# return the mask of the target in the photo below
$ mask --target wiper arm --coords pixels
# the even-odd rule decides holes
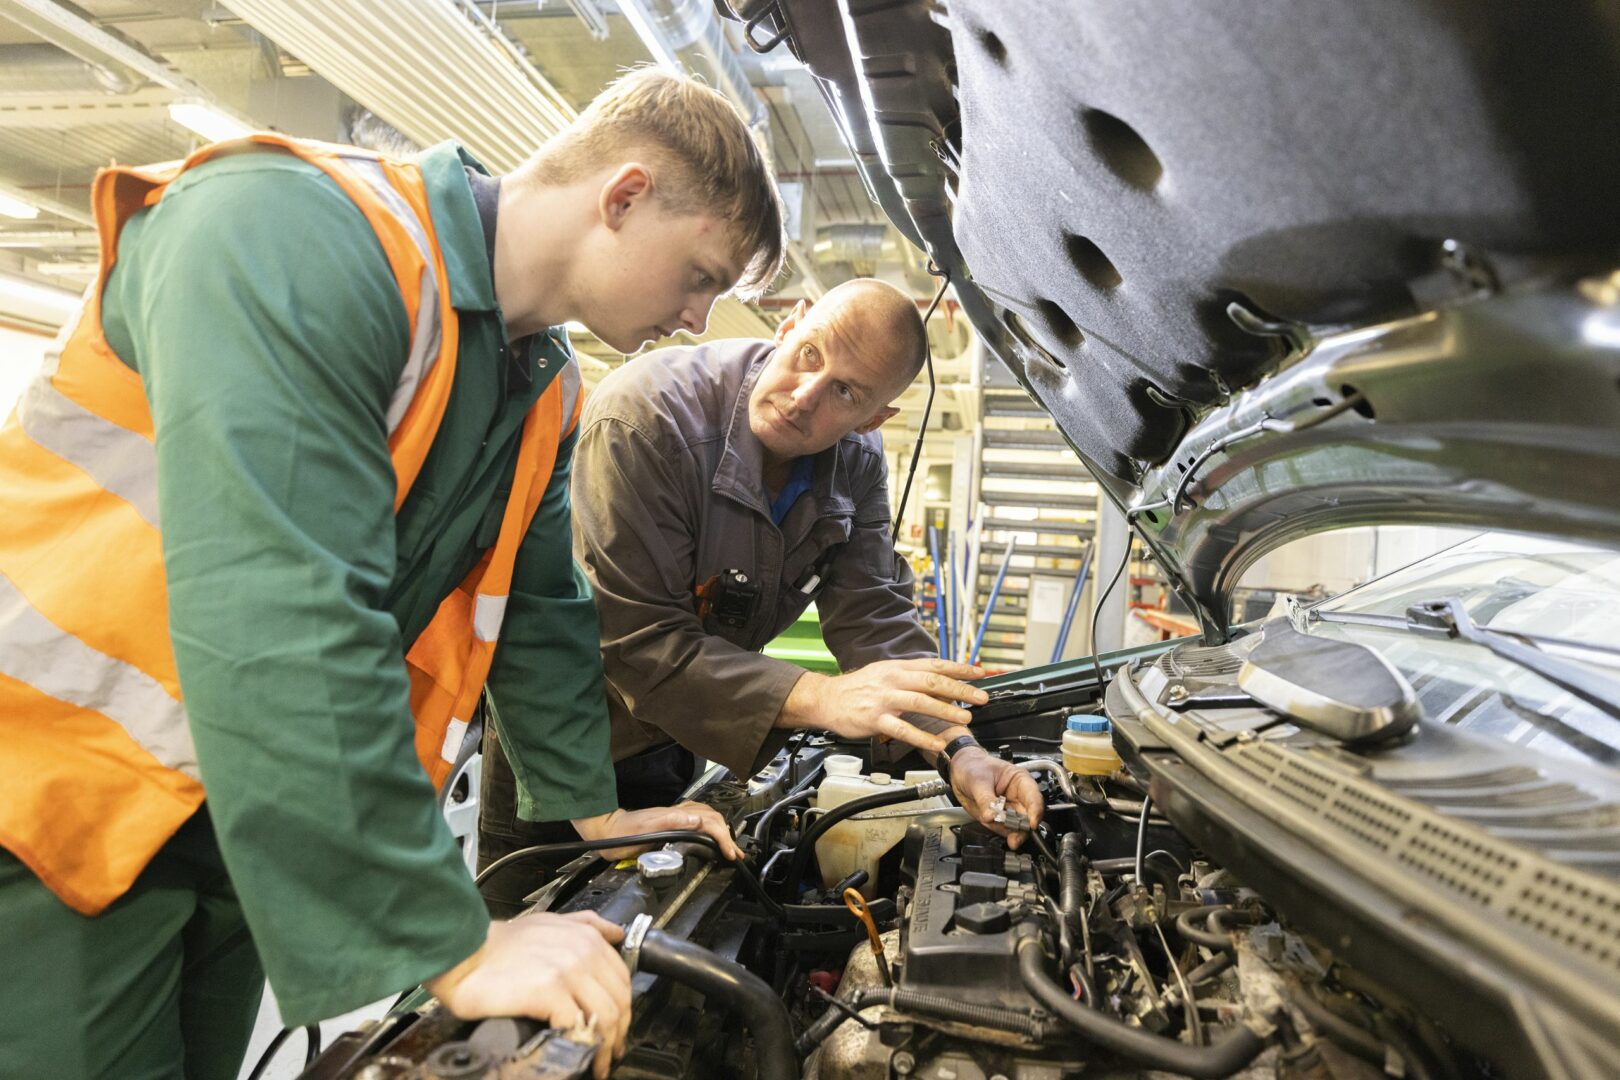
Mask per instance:
[[[1468,641],[1526,669],[1613,717],[1620,719],[1620,684],[1582,665],[1545,652],[1509,634],[1480,627],[1472,619],[1460,601],[1448,598],[1421,602],[1407,609],[1404,627],[1424,635]],[[1322,618],[1332,620],[1332,614],[1323,612]]]

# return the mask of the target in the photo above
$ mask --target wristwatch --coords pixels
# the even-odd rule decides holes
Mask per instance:
[[[950,761],[957,753],[966,748],[981,746],[972,735],[961,735],[948,742],[939,753],[935,764],[941,778],[949,784],[951,780],[950,771]]]

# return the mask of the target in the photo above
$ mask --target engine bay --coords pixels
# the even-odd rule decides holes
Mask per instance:
[[[625,927],[636,1002],[628,1049],[612,1074],[620,1078],[774,1077],[1053,1080],[1070,1077],[1460,1077],[1614,1075],[1609,1023],[1620,926],[1576,909],[1573,929],[1558,922],[1560,886],[1585,890],[1587,912],[1618,902],[1610,850],[1592,831],[1620,803],[1601,777],[1495,759],[1500,749],[1430,725],[1375,750],[1354,751],[1243,693],[1235,677],[1260,634],[1212,648],[1190,643],[1115,655],[1104,694],[1088,661],[1001,677],[974,724],[982,745],[1034,774],[1046,798],[1045,818],[1016,845],[945,798],[947,785],[927,771],[898,774],[879,749],[796,736],[765,770],[745,783],[715,769],[691,795],[723,812],[751,854],[742,865],[720,861],[698,833],[611,865],[588,852],[537,882],[533,910],[592,910]],[[568,1077],[588,1075],[593,1036],[514,1020],[462,1023],[428,1001],[340,1039],[303,1074],[309,1078]],[[1467,793],[1516,769],[1523,813],[1485,809]],[[1104,772],[1066,743],[1077,730],[1114,746],[1121,760]],[[1243,799],[1212,789],[1203,753],[1235,760]],[[1517,931],[1458,933],[1448,918],[1517,918]],[[1449,830],[1450,847],[1423,863],[1424,828]],[[1590,848],[1583,860],[1554,838],[1560,821]],[[1377,835],[1405,814],[1415,848]],[[1369,875],[1359,858],[1397,860],[1404,874]],[[1556,984],[1538,986],[1535,963],[1556,973]],[[1533,1032],[1557,1032],[1556,1046],[1537,1046]],[[1489,877],[1472,879],[1467,852]],[[1431,908],[1414,888],[1437,893]]]

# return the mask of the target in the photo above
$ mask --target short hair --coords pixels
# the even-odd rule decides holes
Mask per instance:
[[[759,297],[779,273],[786,246],[783,209],[768,160],[741,111],[721,94],[691,78],[648,65],[630,70],[610,83],[567,128],[545,143],[519,171],[520,177],[547,184],[567,184],[630,152],[646,152],[658,171],[656,191],[668,209],[679,214],[708,213],[728,223],[745,268],[731,292],[747,300]]]

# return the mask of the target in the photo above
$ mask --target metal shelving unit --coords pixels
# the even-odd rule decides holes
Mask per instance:
[[[1009,544],[1013,544],[1013,553],[980,649],[980,662],[997,669],[1047,662],[1049,655],[1027,655],[1032,575],[1072,582],[1093,546],[1098,496],[1097,486],[1056,428],[1048,414],[1019,387],[985,385],[981,393],[975,484],[976,586],[971,625],[976,629],[988,603]],[[1084,645],[1086,608],[1082,605],[1069,639]]]

